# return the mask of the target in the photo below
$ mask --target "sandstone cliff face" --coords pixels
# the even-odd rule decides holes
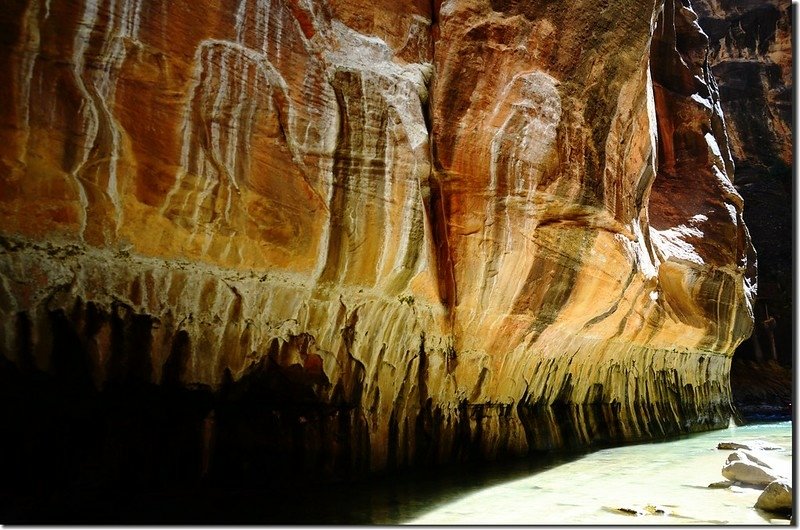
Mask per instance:
[[[237,424],[224,410],[203,420],[205,432],[236,424],[258,440],[252,451],[318,473],[379,470],[411,464],[524,453],[535,449],[652,437],[728,424],[730,355],[752,328],[753,257],[739,195],[730,183],[733,165],[716,83],[704,59],[708,45],[692,9],[679,2],[531,2],[462,0],[441,2],[246,0],[204,4],[181,2],[16,1],[0,15],[2,87],[0,167],[2,354],[20,372],[85,373],[98,390],[131,381],[257,394],[258,412]]]
[[[703,0],[697,3],[700,21],[711,42],[709,61],[720,84],[720,98],[727,120],[733,158],[736,164],[736,187],[746,200],[744,215],[753,234],[753,241],[759,257],[759,299],[756,308],[756,332],[745,348],[751,358],[761,360],[775,359],[791,364],[792,308],[792,279],[791,238],[787,237],[791,230],[792,156],[792,65],[790,5],[782,2],[749,2],[741,0],[720,3]]]

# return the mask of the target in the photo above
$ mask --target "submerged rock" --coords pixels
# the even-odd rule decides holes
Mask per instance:
[[[733,484],[734,486],[735,482],[731,480],[726,480],[724,481],[720,481],[712,483],[708,485],[708,488],[713,489],[723,489],[730,488]]]
[[[656,505],[648,505],[644,508],[646,512],[652,515],[665,515],[667,514],[667,510],[663,507]]]
[[[785,479],[779,479],[769,483],[756,502],[755,507],[761,509],[772,512],[783,513],[792,511],[793,492],[791,483]]]
[[[753,450],[782,450],[783,447],[761,440],[754,440],[743,443],[728,441],[719,443],[716,449],[725,450],[736,450],[740,449]]]
[[[612,508],[610,511],[621,514],[635,516],[658,515],[668,515],[667,510],[661,506],[649,504],[641,508],[635,507],[624,507]]]

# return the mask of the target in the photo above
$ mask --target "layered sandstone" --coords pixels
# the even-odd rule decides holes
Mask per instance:
[[[417,463],[524,453],[536,449],[645,438],[725,425],[730,415],[728,373],[732,351],[751,332],[753,258],[740,197],[731,184],[733,165],[717,87],[705,60],[708,43],[691,8],[678,1],[557,3],[469,0],[438,2],[246,0],[203,4],[180,2],[28,1],[2,11],[2,85],[0,187],[2,353],[19,370],[45,371],[61,378],[82,370],[98,390],[129,380],[222,391],[245,383],[259,392],[260,452],[318,472],[371,471]]]

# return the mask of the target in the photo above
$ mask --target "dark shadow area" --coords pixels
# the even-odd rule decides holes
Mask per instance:
[[[309,391],[308,373],[278,366],[273,359],[280,355],[280,344],[251,371],[235,382],[228,373],[219,389],[181,384],[180,373],[187,360],[188,338],[177,333],[158,385],[151,381],[149,317],[132,314],[121,307],[109,316],[90,303],[69,313],[57,309],[48,313],[53,346],[46,359],[34,358],[31,319],[24,313],[17,314],[17,362],[0,357],[0,523],[55,524],[159,524],[395,523],[415,516],[441,499],[523,475],[570,458],[580,453],[537,452],[528,458],[483,464],[467,444],[463,450],[476,462],[433,467],[423,458],[410,470],[369,477],[363,414],[344,397],[321,405]],[[98,375],[90,343],[79,335],[79,330],[91,335],[104,326],[110,328],[111,355]]]
[[[86,361],[75,355],[83,350],[70,342],[67,327],[59,337],[63,356],[56,360],[53,374],[18,366],[0,356],[1,450],[0,523],[51,524],[238,524],[394,524],[419,515],[437,502],[541,470],[580,456],[575,452],[542,452],[527,458],[493,463],[473,463],[414,469],[370,478],[323,480],[309,470],[287,468],[298,459],[273,455],[264,449],[276,443],[264,437],[282,437],[282,426],[264,421],[271,414],[265,395],[276,381],[259,381],[261,396],[233,383],[216,394],[205,388],[182,388],[172,384],[157,385],[121,377],[97,390],[83,368]]]
[[[742,420],[746,422],[787,421],[792,420],[792,372],[791,368],[784,366],[773,360],[759,362],[737,357],[740,352],[736,352],[731,370],[731,380],[733,403]]]
[[[758,258],[758,291],[754,306],[754,332],[735,352],[731,373],[731,382],[734,404],[745,421],[791,419],[792,377],[794,351],[794,264],[793,260],[795,172],[793,166],[795,151],[794,139],[793,85],[796,69],[792,56],[796,5],[787,2],[738,0],[719,3],[708,0],[693,0],[692,5],[699,16],[698,21],[709,39],[710,50],[707,60],[717,81],[735,166],[734,184],[744,201],[743,216]]]
[[[744,162],[737,166],[736,187],[745,200],[744,214],[758,258],[758,290],[754,306],[754,328],[752,336],[743,342],[735,352],[731,370],[731,384],[734,404],[745,421],[790,420],[792,415],[793,325],[793,281],[792,238],[793,227],[791,195],[793,187],[790,168],[781,167],[772,172],[759,173]]]
[[[263,356],[235,380],[226,369],[218,389],[186,383],[182,376],[192,359],[211,357],[202,351],[193,353],[189,334],[178,329],[167,343],[154,344],[155,319],[117,302],[109,309],[76,298],[70,309],[52,309],[32,317],[23,311],[15,315],[14,361],[0,355],[0,478],[0,523],[300,523],[397,521],[450,495],[486,485],[488,480],[507,479],[586,452],[632,440],[656,439],[728,425],[729,408],[695,401],[698,395],[719,392],[720,388],[673,388],[674,370],[660,370],[652,383],[663,401],[623,407],[607,400],[602,385],[595,385],[588,403],[570,404],[571,384],[568,378],[554,404],[540,402],[526,394],[517,405],[461,403],[453,412],[434,405],[425,388],[426,361],[419,364],[420,408],[401,415],[391,413],[387,439],[375,436],[363,407],[363,366],[354,362],[347,368],[354,373],[336,383],[324,402],[314,389],[331,386],[306,334],[270,341]],[[386,443],[386,461],[373,463],[371,443]],[[522,427],[528,446],[515,446],[514,432]],[[415,429],[405,439],[398,434],[412,422]],[[304,364],[285,360],[296,350]],[[382,477],[369,472],[374,468],[387,469]],[[419,354],[425,359],[424,343]]]
[[[590,449],[581,448],[579,431],[588,431],[592,450],[621,444],[625,419],[618,407],[602,405],[602,389],[597,389],[597,402],[580,411],[567,404],[520,406],[518,412],[529,437],[545,448],[523,457],[489,462],[480,449],[482,417],[500,413],[481,406],[463,407],[458,420],[462,430],[447,464],[436,461],[443,442],[441,410],[424,407],[418,417],[418,450],[413,462],[390,462],[384,475],[369,475],[368,430],[360,409],[342,396],[330,404],[320,403],[309,390],[308,373],[275,364],[282,348],[276,341],[265,358],[237,381],[226,373],[220,389],[184,385],[180,375],[188,353],[188,335],[177,333],[157,384],[152,381],[148,317],[118,309],[110,316],[91,304],[77,304],[71,315],[57,309],[48,313],[53,346],[46,360],[34,358],[29,316],[17,314],[18,347],[16,363],[0,355],[0,477],[0,523],[55,524],[247,524],[396,524],[423,514],[433,507],[476,490],[521,477],[580,457]],[[98,386],[91,344],[77,332],[91,334],[108,324],[113,352],[103,365],[104,381]],[[678,425],[646,425],[647,421],[667,412],[653,407],[639,411],[640,428],[656,439],[679,433]],[[560,431],[569,449],[555,450],[554,429]],[[690,404],[691,388],[681,402]],[[503,409],[502,418],[513,411]]]

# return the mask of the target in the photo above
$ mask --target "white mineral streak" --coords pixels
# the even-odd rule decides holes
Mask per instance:
[[[27,158],[28,144],[30,133],[30,120],[31,88],[34,70],[40,54],[41,39],[39,25],[40,8],[39,1],[35,0],[29,4],[24,17],[25,22],[24,29],[24,42],[21,55],[22,57],[19,72],[19,94],[17,100],[17,106],[19,114],[22,118],[21,128],[24,135],[22,146],[23,151],[21,159]],[[45,22],[49,14],[49,6],[46,6]]]
[[[429,140],[422,109],[421,98],[427,99],[426,78],[431,76],[431,64],[410,64],[396,72],[393,76],[396,80],[396,85],[383,92],[383,96],[389,104],[397,110],[397,115],[394,119],[399,119],[403,127],[410,148],[415,151],[420,148],[427,148]]]
[[[441,18],[452,16],[456,8],[457,0],[445,0],[440,7],[439,14]]]
[[[89,43],[89,39],[96,22],[98,11],[98,7],[93,0],[86,0],[80,23],[73,42],[73,73],[76,84],[82,96],[80,111],[82,123],[81,129],[86,137],[81,144],[80,155],[77,162],[69,173],[73,178],[77,189],[81,206],[81,213],[79,235],[83,237],[87,226],[89,202],[81,174],[85,165],[88,161],[99,129],[99,121],[92,97],[83,79],[84,65],[86,58],[85,54]]]
[[[236,33],[236,42],[245,45],[246,28],[246,24],[249,0],[241,0],[237,9],[235,16],[234,28]]]
[[[364,35],[352,29],[338,20],[332,20],[331,30],[338,43],[339,47],[327,51],[327,59],[329,64],[343,67],[345,66],[360,70],[371,71],[388,76],[401,75],[403,68],[392,61],[393,51],[383,40],[377,37]]]
[[[314,10],[306,4],[301,5],[312,17],[312,24],[325,35],[307,41],[295,20],[293,38],[298,38],[308,54],[301,95],[293,95],[278,70],[286,25],[284,19],[288,12],[281,1],[241,0],[234,15],[235,42],[205,40],[202,46],[208,52],[196,54],[193,80],[182,126],[181,167],[160,211],[171,216],[188,210],[194,226],[202,225],[201,212],[214,210],[214,196],[225,194],[224,221],[230,221],[232,199],[248,170],[247,155],[252,121],[266,112],[278,115],[293,161],[329,210],[334,196],[333,156],[340,122],[330,81],[338,70],[358,71],[361,99],[356,101],[347,93],[344,104],[355,114],[372,121],[376,111],[371,106],[382,100],[388,106],[385,124],[370,122],[363,124],[365,134],[353,138],[363,143],[352,146],[352,164],[346,187],[353,208],[345,219],[348,232],[363,238],[364,227],[379,228],[385,241],[374,264],[376,279],[387,275],[385,282],[400,274],[419,271],[420,256],[409,262],[411,252],[417,255],[422,221],[419,179],[428,175],[428,136],[420,100],[427,97],[426,80],[430,75],[430,64],[400,66],[392,61],[393,52],[382,39],[361,35],[338,21],[323,25],[313,18]],[[368,219],[377,192],[385,218],[403,218],[400,225],[364,223],[363,214]],[[253,65],[265,71],[267,83],[253,82],[246,93],[243,86],[250,81]],[[319,97],[322,92],[322,105],[308,105],[299,116],[293,101]],[[357,252],[342,264],[343,278],[356,273],[353,268],[359,260]],[[323,222],[318,248],[325,249],[329,246],[331,225]],[[272,91],[270,108],[257,108],[249,101]],[[328,257],[320,251],[313,277],[318,278],[324,272]],[[384,150],[379,154],[373,130],[383,137]],[[208,147],[197,140],[202,131],[209,131]],[[228,78],[228,71],[236,71],[237,79]],[[383,158],[383,164],[375,165],[375,157]],[[322,65],[316,57],[321,53],[324,60]],[[201,115],[204,123],[194,123]],[[399,238],[401,247],[391,242]],[[408,175],[399,181],[395,175]],[[382,175],[374,173],[381,166]]]
[[[537,185],[542,174],[544,164],[554,147],[557,128],[561,118],[561,100],[557,89],[558,81],[545,73],[537,72],[517,74],[505,87],[488,122],[494,122],[501,113],[508,114],[502,125],[495,133],[490,144],[490,178],[487,192],[486,219],[481,237],[485,265],[480,272],[477,307],[488,308],[501,312],[507,310],[511,302],[518,294],[522,283],[511,279],[527,273],[535,254],[529,239],[538,221],[534,215],[525,215],[522,226],[513,227],[511,220],[511,210],[525,209],[534,204]],[[497,226],[498,214],[502,211],[502,226]],[[496,293],[496,285],[503,285],[503,293]]]
[[[256,62],[263,62],[268,72],[269,81],[277,82],[286,100],[286,108],[282,110],[288,113],[286,139],[290,143],[295,163],[300,165],[306,171],[301,153],[330,154],[333,148],[332,143],[325,143],[316,138],[309,142],[310,131],[331,129],[335,135],[335,120],[330,115],[336,109],[328,107],[323,119],[308,119],[301,133],[301,122],[290,97],[290,89],[280,72],[281,68],[280,50],[282,41],[286,38],[283,20],[286,12],[282,2],[275,0],[241,0],[236,12],[234,25],[236,42]],[[317,72],[307,70],[306,78],[309,83],[298,98],[305,98],[322,91],[330,91],[330,87],[318,86],[322,80]],[[311,56],[314,50],[312,44],[304,36],[297,21],[293,19],[295,31],[293,35],[303,46],[304,51]],[[316,136],[330,140],[330,133],[326,134],[317,132]],[[310,65],[312,69],[321,67],[311,60]],[[305,111],[315,111],[316,107],[310,106]],[[312,13],[314,11],[305,5],[306,12]]]
[[[72,71],[76,86],[82,97],[80,109],[82,138],[76,162],[69,172],[75,184],[81,206],[80,235],[84,235],[90,205],[85,186],[90,182],[90,177],[85,174],[93,157],[108,167],[107,180],[104,191],[113,208],[112,222],[116,231],[122,222],[122,210],[118,178],[121,149],[122,130],[114,114],[114,107],[118,72],[126,57],[128,41],[137,41],[140,23],[141,1],[109,1],[108,5],[90,0],[84,3],[79,25],[73,40]],[[29,11],[27,34],[29,39],[22,74],[25,79],[20,83],[22,108],[26,132],[29,127],[31,80],[39,52],[39,32],[37,19],[39,15],[39,2],[32,2]],[[86,66],[92,36],[97,32],[98,15],[101,8],[109,13],[99,46],[99,56],[103,61],[103,67]],[[45,21],[49,16],[49,1],[45,6]],[[102,145],[105,134],[108,138],[109,145]]]
[[[324,51],[328,79],[334,79],[339,71],[357,79],[360,87],[354,94],[341,88],[341,113],[365,122],[352,125],[359,128],[351,136],[351,152],[347,154],[347,197],[349,214],[345,219],[347,237],[366,238],[365,226],[370,233],[379,227],[380,252],[372,266],[377,283],[387,287],[394,284],[393,276],[418,271],[420,258],[414,259],[415,263],[408,263],[409,253],[418,254],[419,241],[412,241],[412,231],[422,223],[419,179],[428,176],[428,135],[422,110],[422,99],[427,98],[426,79],[430,74],[430,66],[413,64],[403,67],[392,62],[392,49],[381,39],[365,36],[334,20],[328,38],[336,42],[333,47]],[[398,217],[402,220],[397,232],[392,223],[381,222],[377,225],[369,220],[375,193],[380,193],[380,203],[386,219]],[[358,263],[362,259],[356,251],[342,266],[340,273],[344,278],[356,274]],[[317,264],[315,278],[324,272],[329,256],[323,254]],[[327,248],[331,235],[331,226],[326,226],[322,235],[322,248]],[[332,208],[334,176],[330,176],[331,187],[326,195],[326,203]],[[334,132],[340,119],[323,122]],[[386,267],[391,254],[395,254],[390,267]],[[394,242],[399,235],[400,246]],[[331,135],[321,134],[323,139]]]
[[[386,177],[383,188],[383,192],[380,198],[384,219],[391,219],[393,202],[393,194],[396,182],[392,176],[397,175],[397,169],[394,165],[395,159],[395,148],[392,136],[392,128],[387,126],[384,131],[378,133],[383,135],[383,141],[386,147],[382,161]],[[389,253],[395,249],[393,245],[387,244],[383,244],[380,248],[380,254],[378,260],[376,260],[374,272],[376,277],[380,277],[383,270]],[[386,223],[383,229],[383,235],[386,241],[392,241],[394,234],[394,228],[392,223]],[[407,218],[404,217],[403,221],[407,222]]]
[[[167,195],[161,210],[163,215],[173,210],[188,213],[193,225],[199,227],[206,219],[200,217],[221,207],[223,222],[231,223],[234,203],[239,193],[242,179],[246,180],[249,172],[250,150],[253,123],[257,117],[274,115],[281,121],[282,130],[291,132],[295,120],[288,93],[286,82],[261,53],[230,41],[207,39],[197,48],[194,61],[194,75],[182,121],[181,163],[173,186]],[[290,152],[295,155],[291,136],[284,137]],[[202,135],[209,133],[208,142],[202,141]],[[181,201],[178,205],[173,204],[175,200]]]
[[[104,118],[103,122],[110,135],[108,182],[106,188],[106,193],[114,208],[114,222],[117,229],[122,222],[123,213],[119,191],[118,173],[121,148],[122,129],[115,117],[113,109],[116,98],[116,90],[119,71],[126,58],[129,41],[137,42],[139,38],[140,17],[142,5],[140,0],[109,0],[108,10],[110,14],[109,20],[105,27],[105,32],[100,56],[107,59],[105,67],[92,69],[89,73],[82,72],[84,76],[88,75],[91,79],[96,95],[93,99]]]
[[[401,225],[399,229],[399,245],[390,244],[392,240],[391,223],[386,226],[384,251],[379,269],[382,270],[387,248],[399,249],[389,272],[393,275],[400,274],[408,264],[409,255],[419,244],[420,233],[414,233],[412,238],[412,231],[418,230],[422,224],[422,197],[420,191],[420,181],[427,179],[430,169],[428,158],[428,134],[422,110],[422,100],[427,99],[426,78],[429,74],[430,65],[410,65],[403,69],[381,94],[389,107],[389,121],[386,131],[386,162],[385,166],[387,219],[393,218],[389,208],[390,202],[395,210],[400,205]],[[404,162],[410,158],[410,167],[407,169],[397,163],[400,156]],[[414,273],[418,272],[418,266],[413,269]]]

